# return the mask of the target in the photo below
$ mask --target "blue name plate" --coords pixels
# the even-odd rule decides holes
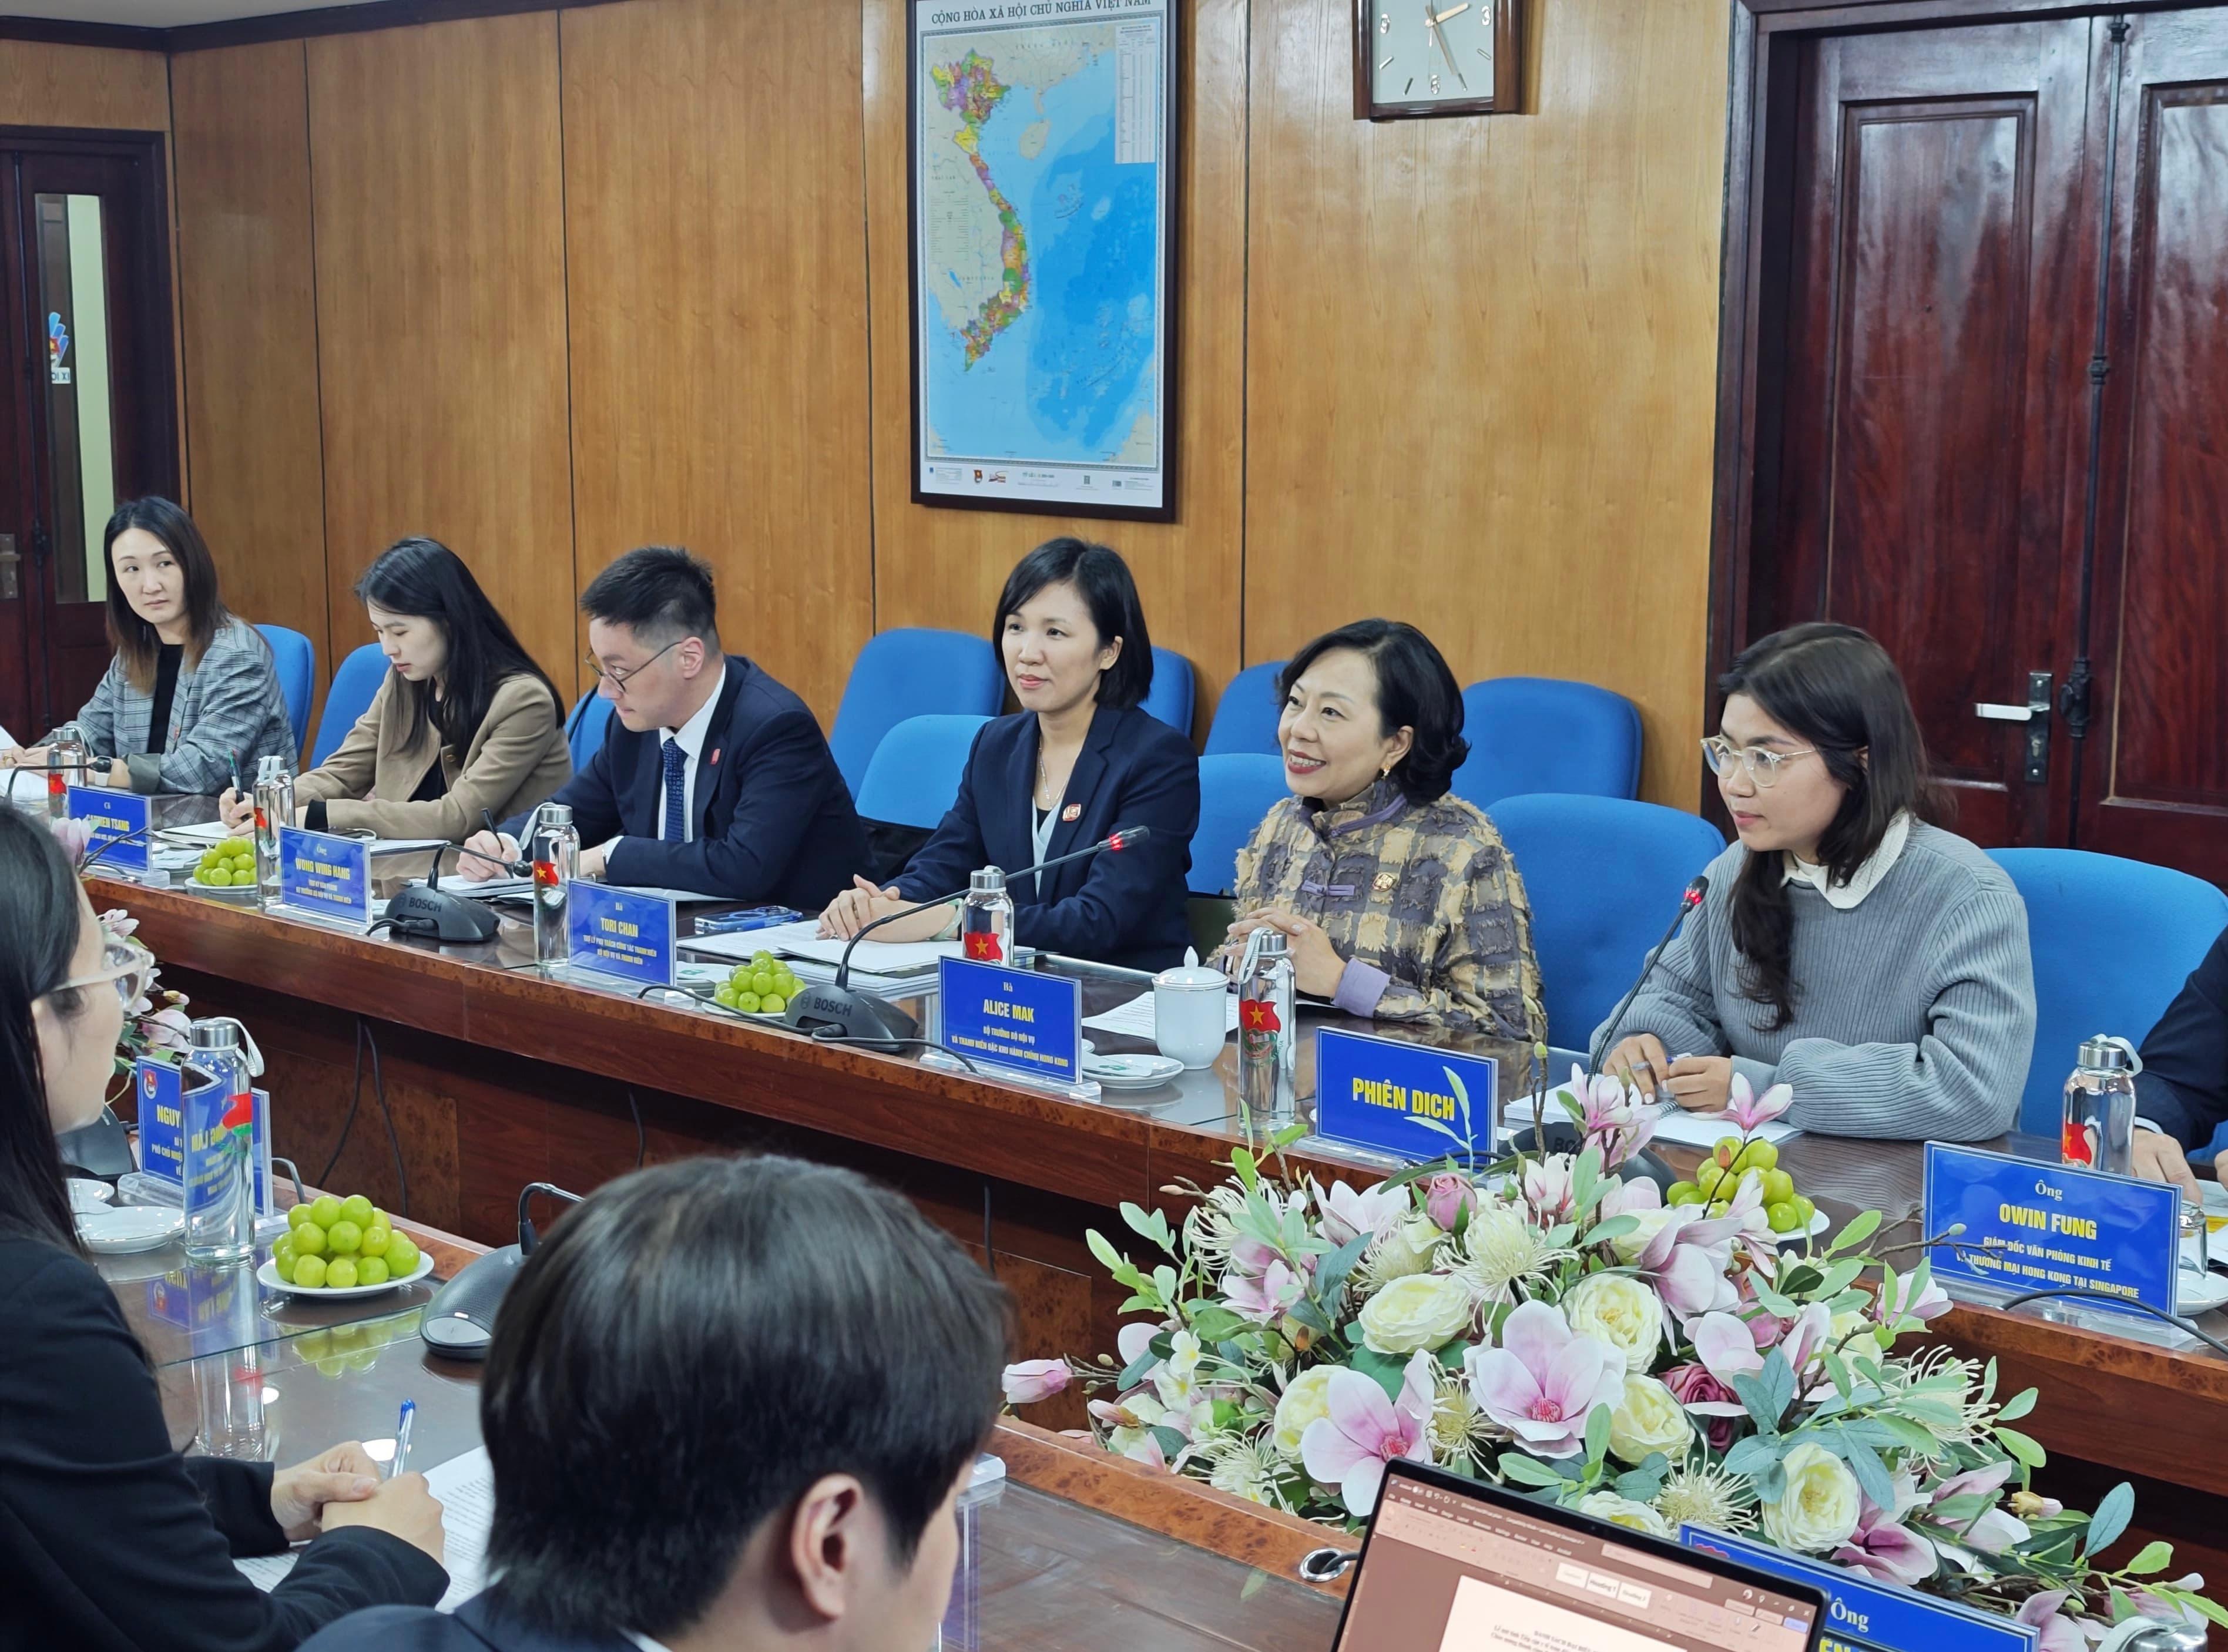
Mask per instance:
[[[1681,1546],[1821,1590],[1828,1604],[1821,1652],[2037,1652],[2040,1630],[1892,1585],[1881,1584],[1839,1566],[1797,1557],[1757,1541],[1684,1525],[1678,1534]]]
[[[1072,1084],[1081,1080],[1081,989],[1079,979],[1040,974],[1004,964],[973,962],[945,957],[938,961],[942,1047],[977,1064],[983,1063],[1058,1082]]]
[[[1964,1230],[1951,1245],[1936,1245],[1931,1251],[1933,1277],[2017,1292],[2057,1287],[2085,1290],[2174,1312],[2179,1253],[2179,1189],[2078,1168],[1930,1142],[1924,1149],[1924,1233],[1936,1239],[1960,1223]],[[2142,1311],[2109,1301],[2088,1304],[2129,1315]]]
[[[675,904],[671,900],[577,878],[568,885],[567,916],[571,966],[642,986],[673,984],[675,947]]]
[[[94,829],[86,850],[88,861],[97,857],[102,867],[144,872],[150,868],[150,850],[146,837],[150,823],[150,798],[125,791],[72,785],[67,788],[67,808],[69,819],[92,822]]]
[[[1496,1060],[1388,1038],[1322,1028],[1316,1034],[1316,1135],[1326,1140],[1394,1156],[1409,1163],[1463,1152],[1462,1141],[1469,1138],[1488,1157],[1493,1153],[1498,1117]]]
[[[368,930],[371,922],[371,889],[368,871],[368,842],[283,825],[278,831],[279,905],[302,915]]]
[[[181,1069],[166,1062],[143,1058],[135,1064],[142,1173],[183,1189],[184,1145],[189,1127],[203,1133],[217,1127],[217,1080],[195,1074],[203,1080],[189,1092]],[[253,1151],[256,1209],[267,1215],[272,1210],[267,1092],[255,1089],[251,1132]]]

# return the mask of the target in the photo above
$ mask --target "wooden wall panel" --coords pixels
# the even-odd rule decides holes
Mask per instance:
[[[1240,664],[1240,598],[1245,422],[1247,0],[1200,0],[1182,9],[1188,26],[1181,44],[1183,182],[1179,273],[1177,415],[1178,520],[1169,524],[1137,524],[923,507],[912,503],[907,188],[906,13],[903,0],[863,0],[866,170],[874,363],[876,628],[921,624],[985,633],[1004,576],[1030,546],[1070,530],[1111,543],[1129,559],[1141,589],[1154,642],[1188,656],[1199,675],[1198,729],[1203,733],[1218,688]],[[1330,9],[1335,0],[1306,0],[1311,9]]]
[[[1515,672],[1585,678],[1619,689],[1641,706],[1648,735],[1644,795],[1690,808],[1699,789],[1725,76],[1723,0],[1599,0],[1533,4],[1526,115],[1369,124],[1351,118],[1349,5],[1335,0],[1261,7],[1252,33],[1245,603],[1248,658],[1277,658],[1323,628],[1371,611],[1411,619],[1433,635],[1463,682]]]
[[[351,584],[381,548],[404,535],[430,534],[463,554],[534,656],[567,692],[577,686],[573,624],[574,580],[567,397],[557,16],[539,12],[317,39],[307,43],[331,646],[343,654],[370,637]]]
[[[171,125],[167,60],[160,52],[0,39],[0,124],[169,131]]]
[[[563,111],[578,569],[582,584],[618,554],[641,542],[684,543],[717,568],[726,644],[756,657],[831,722],[851,661],[873,630],[863,181],[860,167],[859,14],[827,0],[637,0],[562,13]]]
[[[324,507],[311,233],[305,54],[301,42],[283,42],[182,54],[173,66],[181,301],[189,471],[199,524],[221,565],[227,602],[245,618],[302,631],[317,648],[319,694],[334,663],[328,629]]]

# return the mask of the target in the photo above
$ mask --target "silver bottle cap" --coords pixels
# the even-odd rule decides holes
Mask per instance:
[[[2089,1070],[2119,1073],[2134,1073],[2134,1061],[2122,1041],[2100,1036],[2080,1043],[2078,1059],[2080,1067]]]
[[[970,874],[970,894],[990,894],[1004,893],[1006,886],[1004,871],[1001,868],[994,866],[976,870]]]

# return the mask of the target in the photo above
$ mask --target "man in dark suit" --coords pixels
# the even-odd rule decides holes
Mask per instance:
[[[596,756],[551,799],[571,807],[582,845],[579,874],[624,885],[683,889],[738,901],[777,903],[816,912],[848,880],[867,854],[864,830],[816,718],[797,695],[745,656],[723,655],[715,623],[715,598],[710,568],[678,547],[647,547],[626,554],[597,576],[581,599],[599,691],[617,714]],[[514,859],[528,816],[521,815],[496,835],[477,834],[462,860],[466,878],[486,878],[498,868],[480,855]]]
[[[2135,1080],[2138,1121],[2149,1128],[2139,1130],[2134,1142],[2135,1172],[2144,1179],[2177,1183],[2191,1199],[2201,1199],[2201,1189],[2185,1153],[2208,1146],[2228,1116],[2228,932],[2216,941],[2144,1041],[2141,1052],[2143,1069]],[[2215,1173],[2228,1181],[2220,1160],[2215,1160]]]
[[[634,1173],[600,1188],[538,1245],[504,1297],[481,1390],[481,1419],[496,1493],[486,1557],[493,1585],[450,1617],[423,1607],[358,1611],[304,1642],[303,1652],[681,1652],[715,1648],[769,1652],[917,1652],[933,1644],[951,1589],[959,1543],[955,1510],[1000,1408],[1006,1309],[1003,1290],[906,1201],[848,1170],[768,1156],[688,1159]]]

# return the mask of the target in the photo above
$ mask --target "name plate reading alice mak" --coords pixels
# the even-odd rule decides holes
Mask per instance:
[[[126,791],[73,785],[67,787],[67,810],[69,819],[91,822],[93,830],[86,848],[88,861],[97,858],[102,867],[139,872],[150,870],[150,852],[146,839],[150,821],[150,799]]]
[[[1392,1039],[1323,1028],[1317,1033],[1316,1135],[1326,1140],[1392,1155],[1412,1163],[1462,1152],[1468,1142],[1489,1156],[1496,1139],[1498,1065],[1494,1060]]]
[[[579,878],[567,887],[569,965],[643,987],[673,985],[675,947],[675,904],[671,899],[620,889]]]
[[[1935,1277],[2016,1292],[2056,1288],[2085,1290],[2119,1301],[2091,1301],[2090,1305],[2125,1313],[2140,1312],[2120,1303],[2143,1303],[2169,1315],[2174,1311],[2180,1194],[2177,1188],[2072,1167],[1930,1142],[1924,1149],[1924,1221]],[[1950,1228],[1962,1226],[1962,1232],[1945,1240]]]
[[[1080,982],[1076,979],[946,957],[938,960],[942,1047],[978,1065],[988,1064],[1056,1083],[1074,1084],[1081,1079]]]
[[[297,913],[368,930],[371,922],[371,891],[368,873],[368,844],[364,841],[282,826],[278,833],[279,905]]]

